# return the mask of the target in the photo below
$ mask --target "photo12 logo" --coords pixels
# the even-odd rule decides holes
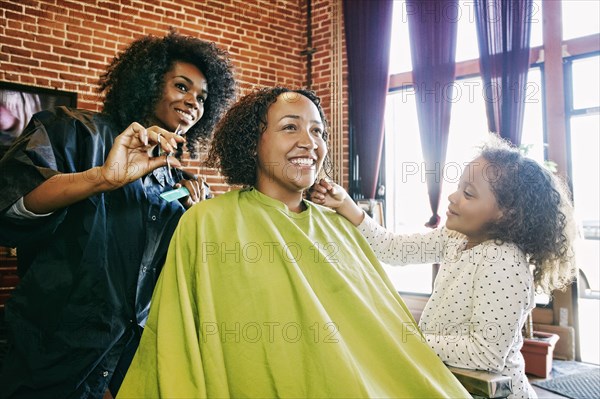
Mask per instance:
[[[329,343],[339,343],[339,329],[336,323],[332,322],[321,323],[317,322],[307,325],[292,321],[287,322],[248,322],[244,323],[234,322],[205,322],[201,323],[201,330],[202,342],[206,343],[214,339],[218,339],[222,343],[255,343],[262,342],[275,343],[280,342],[293,344],[298,342]]]

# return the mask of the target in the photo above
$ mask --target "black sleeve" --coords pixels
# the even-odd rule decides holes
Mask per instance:
[[[52,233],[65,217],[66,209],[56,211],[49,216],[30,220],[24,220],[5,217],[6,211],[18,200],[23,197],[45,181],[60,173],[74,172],[72,165],[77,164],[78,150],[77,128],[80,126],[72,116],[74,111],[61,107],[56,109],[48,110],[37,113],[33,116],[23,133],[18,137],[0,161],[0,245],[15,247],[42,240],[48,235]]]
[[[49,136],[46,129],[46,125],[40,120],[51,118],[51,113],[44,111],[33,116],[30,122],[26,128],[9,149],[0,162],[0,212],[7,209],[20,198],[27,194],[46,180],[59,173],[56,166],[56,161]]]

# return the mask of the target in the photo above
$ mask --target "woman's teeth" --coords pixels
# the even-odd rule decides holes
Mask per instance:
[[[189,121],[193,121],[193,117],[192,115],[179,110],[176,110],[176,112],[177,112],[184,117]]]
[[[303,166],[311,166],[314,164],[314,160],[309,158],[294,158],[296,159],[292,159],[290,162],[296,165]]]

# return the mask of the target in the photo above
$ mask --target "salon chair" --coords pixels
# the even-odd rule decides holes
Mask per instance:
[[[507,398],[512,392],[512,381],[510,377],[495,373],[485,371],[464,369],[455,367],[447,367],[454,375],[468,392],[476,399],[483,398]]]

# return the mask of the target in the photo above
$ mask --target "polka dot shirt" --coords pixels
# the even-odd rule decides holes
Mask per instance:
[[[421,316],[419,325],[427,341],[444,363],[451,366],[497,372],[512,378],[513,392],[510,398],[536,398],[535,393],[528,382],[524,372],[524,360],[520,352],[522,345],[521,329],[527,316],[535,305],[533,281],[525,255],[517,246],[511,243],[497,244],[490,240],[465,251],[464,237],[443,227],[424,234],[401,235],[390,233],[366,215],[364,220],[358,228],[370,244],[380,261],[392,265],[439,263],[440,267],[431,296]]]

